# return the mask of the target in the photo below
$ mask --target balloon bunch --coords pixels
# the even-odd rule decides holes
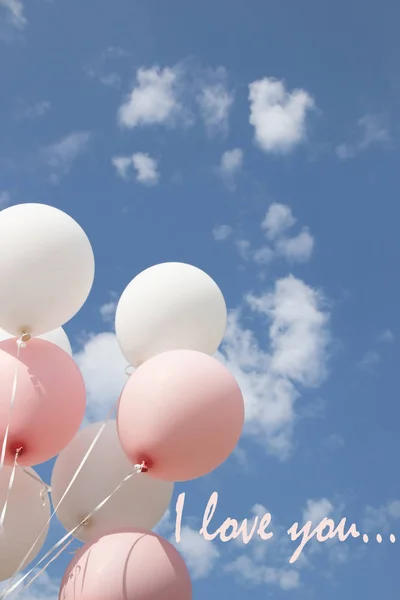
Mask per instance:
[[[11,579],[1,597],[6,598],[12,591],[25,589],[75,538],[83,542],[66,571],[60,586],[60,600],[170,600],[190,600],[192,594],[191,578],[181,556],[171,543],[152,531],[166,513],[173,494],[174,482],[189,481],[211,472],[227,459],[239,440],[244,422],[244,405],[239,385],[226,368],[212,356],[223,339],[227,318],[225,300],[216,283],[200,269],[183,263],[162,263],[139,273],[124,290],[116,310],[115,329],[119,346],[133,370],[106,421],[81,428],[86,408],[85,384],[62,326],[80,310],[90,293],[94,278],[94,256],[89,240],[80,226],[69,216],[54,207],[38,204],[22,204],[0,211],[0,367],[0,508],[0,581]],[[45,542],[52,516],[56,515],[68,533],[27,573],[16,581],[17,575],[35,559]],[[50,486],[46,485],[32,467],[56,457]],[[28,579],[41,564],[40,571]],[[111,418],[116,407],[116,420]]]

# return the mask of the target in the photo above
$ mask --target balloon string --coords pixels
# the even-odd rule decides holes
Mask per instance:
[[[14,481],[18,458],[20,452],[23,448],[18,448],[15,453],[14,462],[13,467],[11,472],[8,486],[6,495],[6,499],[0,516],[0,531],[3,532],[5,519],[8,505],[11,491]]]
[[[89,456],[103,431],[112,415],[119,401],[118,399],[110,410],[105,420],[102,424],[99,430],[73,476],[65,491],[51,514],[48,520],[39,534],[37,538],[17,568],[9,581],[10,586],[18,573],[20,572],[23,567],[25,562],[46,530],[61,504],[84,466]],[[5,593],[0,597],[4,597],[8,592],[9,588],[6,588]],[[15,590],[15,587],[11,588]]]
[[[18,338],[16,342],[17,344],[16,364],[13,382],[12,389],[9,411],[9,416],[4,438],[3,441],[1,454],[0,465],[0,472],[4,466],[6,450],[9,432],[11,421],[12,413],[15,401],[17,388],[18,374],[19,359],[21,347],[22,348],[26,347],[26,343],[22,340],[25,338],[25,334],[22,334],[20,338]]]
[[[135,465],[133,471],[126,476],[107,497],[96,506],[85,518],[81,520],[79,524],[59,540],[36,564],[33,568],[32,568],[13,585],[11,580],[9,585],[0,597],[4,599],[5,598],[19,587],[23,581],[36,570],[38,566],[42,564],[50,555],[74,535],[80,528],[85,526],[92,516],[101,509],[124,484],[127,481],[134,475],[147,471],[147,467],[145,462],[141,462],[143,463]],[[30,586],[37,577],[46,570],[49,565],[60,555],[62,551],[66,549],[67,545],[66,545],[41,569],[39,573],[30,580],[22,589],[18,590],[17,595]]]
[[[39,571],[26,585],[19,590],[17,591],[16,596],[21,593],[26,589],[44,572],[45,572],[52,562],[54,562],[68,547],[74,540],[71,538],[61,548]],[[23,582],[21,581],[20,580],[19,584]],[[10,594],[12,590],[10,590]]]
[[[22,467],[19,465],[17,465],[20,470],[21,470],[27,475],[42,485],[45,491],[50,492],[51,492],[51,486],[47,484],[38,476],[33,472],[27,468],[26,467]]]

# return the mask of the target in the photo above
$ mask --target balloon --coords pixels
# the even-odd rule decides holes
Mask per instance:
[[[86,402],[85,385],[79,369],[73,359],[56,345],[38,338],[32,338],[20,352],[20,356],[17,360],[17,345],[14,338],[0,343],[0,449],[2,446],[7,425],[10,422],[5,460],[7,464],[13,464],[16,448],[22,448],[18,460],[20,465],[31,466],[48,460],[60,452],[72,439],[78,430],[84,417]],[[10,417],[10,407],[14,378],[17,371],[17,380],[15,402]]]
[[[55,344],[72,356],[72,349],[67,335],[61,327],[45,334],[36,337],[45,340]],[[0,329],[0,342],[9,339],[13,338],[13,336],[4,331],[5,330]]]
[[[172,262],[159,264],[145,270],[135,277],[124,291],[117,306],[115,323],[117,339],[123,353],[132,366],[138,366],[148,359],[164,351],[179,349],[188,349],[200,351],[211,355],[215,353],[224,336],[227,320],[227,312],[224,298],[217,284],[205,273],[196,267],[183,263]]]
[[[244,423],[244,404],[242,395],[236,380],[220,362],[206,354],[189,350],[177,350],[160,354],[146,362],[131,375],[121,394],[117,416],[118,433],[123,449],[133,464],[139,464],[144,460],[149,468],[149,473],[154,477],[172,481],[186,481],[209,473],[225,461],[234,449],[240,437]]]
[[[46,539],[49,527],[48,523],[50,516],[50,504],[47,492],[43,494],[45,487],[26,473],[21,469],[17,469],[9,497],[4,523],[4,528],[0,536],[0,581],[4,581],[14,574],[42,531],[41,536],[25,561],[21,571],[38,555]],[[12,468],[4,466],[0,473],[0,505],[2,510],[6,499]],[[39,480],[41,479],[32,468],[27,470]]]
[[[67,530],[71,530],[113,491],[134,468],[123,452],[118,438],[116,422],[112,420],[106,424],[81,471],[57,510],[57,516]],[[172,483],[154,479],[147,474],[141,473],[131,477],[88,522],[84,527],[76,532],[76,537],[85,542],[117,528],[140,527],[151,529],[159,522],[165,513],[171,500],[174,487]],[[61,452],[54,465],[51,484],[53,505],[57,506],[77,469],[103,423],[95,423],[80,431],[68,446]]]
[[[192,600],[192,586],[188,570],[179,552],[167,541],[153,532],[139,529],[109,533],[80,548],[66,570],[61,583],[59,600]]]
[[[34,336],[44,334],[64,324],[74,316],[85,302],[91,289],[94,277],[94,256],[89,240],[80,226],[68,215],[58,209],[48,205],[31,203],[12,206],[0,211],[0,280],[1,284],[0,305],[0,327],[17,338],[24,331]]]

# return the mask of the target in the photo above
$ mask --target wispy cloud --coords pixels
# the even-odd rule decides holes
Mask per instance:
[[[234,148],[234,149],[226,151],[222,155],[219,167],[217,168],[217,172],[220,176],[229,189],[235,189],[235,179],[237,175],[241,169],[243,165],[243,151],[239,148]]]
[[[266,78],[252,82],[249,86],[250,116],[250,123],[254,128],[255,142],[263,151],[278,154],[287,154],[306,139],[306,120],[308,112],[314,107],[314,100],[306,90],[298,89],[291,92],[287,91],[283,82],[275,79],[266,77]]]
[[[295,226],[297,221],[293,215],[292,211],[289,206],[273,202],[270,206],[261,224],[261,229],[264,233],[268,242],[258,248],[254,248],[249,240],[243,239],[235,241],[237,249],[243,260],[247,261],[251,260],[261,265],[266,265],[279,258],[284,259],[292,263],[302,263],[306,262],[311,258],[314,248],[315,242],[307,227],[302,227],[299,233],[293,235],[289,235],[288,231]]]
[[[219,226],[218,226],[213,229],[213,236],[216,241],[225,241],[231,235],[233,230],[231,226],[224,224]]]
[[[26,26],[27,22],[24,12],[24,6],[21,0],[0,0],[0,7],[6,10],[9,21],[18,29],[22,29]]]
[[[140,183],[147,185],[156,185],[158,182],[160,177],[157,168],[157,161],[148,154],[144,153],[137,153],[132,156],[133,165],[137,173],[136,179]]]
[[[54,183],[58,183],[62,177],[66,176],[70,171],[75,161],[87,150],[91,136],[90,132],[78,131],[70,134],[53,143],[42,149],[41,154],[43,162],[51,171],[50,180]]]
[[[98,81],[105,86],[119,88],[121,85],[121,77],[115,70],[108,67],[109,63],[113,61],[114,62],[123,58],[131,57],[131,54],[121,48],[114,46],[110,46],[105,50],[94,60],[83,66],[84,70],[89,77]]]
[[[129,180],[136,172],[136,180],[143,185],[151,186],[155,185],[159,182],[160,176],[158,169],[158,162],[147,153],[138,152],[130,156],[120,156],[112,158],[112,162],[119,176],[125,180]]]
[[[373,145],[386,145],[390,140],[390,136],[387,124],[387,119],[385,115],[381,114],[368,114],[359,119],[358,123],[359,139],[353,143],[343,143],[336,147],[336,155],[343,160],[354,158],[357,153],[367,150]]]
[[[200,86],[200,90],[196,98],[205,127],[209,136],[213,136],[219,134],[226,134],[229,128],[229,118],[234,99],[233,93],[229,90],[227,81],[228,79],[226,70],[223,66],[213,70],[209,69],[204,72],[203,80]]]
[[[374,350],[370,350],[365,353],[362,359],[358,362],[357,367],[362,370],[369,372],[373,371],[378,364],[381,360],[380,354]]]
[[[295,225],[296,221],[289,206],[277,203],[273,203],[269,208],[261,225],[261,227],[265,232],[267,238],[272,241],[282,234],[288,229]]]

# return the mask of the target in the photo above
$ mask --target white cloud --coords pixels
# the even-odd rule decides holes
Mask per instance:
[[[157,66],[148,69],[140,68],[137,72],[137,81],[125,102],[121,106],[118,111],[118,119],[121,126],[128,128],[132,128],[145,125],[170,124],[178,115],[182,110],[182,106],[178,98],[178,85],[180,74],[178,69],[166,67],[162,70]]]
[[[232,234],[233,230],[231,226],[225,224],[215,227],[213,230],[213,236],[216,241],[224,241]]]
[[[119,176],[126,181],[129,180],[133,172],[136,171],[136,181],[145,185],[156,185],[159,180],[159,173],[157,169],[157,161],[151,157],[148,154],[139,152],[134,154],[131,156],[119,156],[112,158],[112,162]]]
[[[27,23],[24,13],[24,6],[21,0],[0,0],[0,6],[7,10],[9,18],[11,22],[16,28],[21,29],[25,27]]]
[[[127,378],[125,371],[128,364],[119,347],[115,334],[108,332],[104,332],[89,337],[81,351],[73,356],[84,377],[87,393],[87,418],[91,421],[104,420],[107,414],[119,397]]]
[[[228,187],[233,188],[235,181],[235,177],[242,167],[243,163],[243,151],[239,148],[234,148],[234,149],[224,152],[221,158],[220,166],[218,168],[218,172]]]
[[[282,238],[278,240],[275,248],[278,254],[288,260],[292,261],[305,262],[310,259],[314,248],[314,240],[307,229],[305,227],[297,236],[290,238]]]
[[[329,314],[323,310],[324,301],[320,293],[292,275],[277,281],[274,290],[258,297],[251,295],[247,296],[247,306],[269,323],[270,350],[262,349],[253,331],[243,328],[241,321],[242,312],[238,310],[230,312],[226,335],[218,357],[235,376],[243,392],[246,408],[246,424],[245,433],[256,437],[267,450],[284,458],[290,453],[295,413],[295,403],[300,396],[300,390],[297,386],[313,388],[319,385],[326,376],[328,346],[330,342],[329,323]]]
[[[203,120],[207,129],[208,135],[212,136],[218,133],[227,133],[229,125],[229,116],[234,100],[233,94],[227,89],[227,75],[226,71],[223,67],[219,67],[214,71],[208,70],[208,81],[203,81],[201,91],[197,96],[197,100]]]
[[[246,547],[240,538],[230,543],[239,551],[240,555],[223,566],[224,571],[235,575],[237,581],[245,585],[254,587],[264,585],[272,585],[286,591],[300,587],[300,574],[299,570],[304,564],[303,556],[292,566],[286,565],[293,551],[285,528],[280,525],[273,516],[273,525],[270,529],[274,534],[271,539],[265,541],[255,535]],[[251,511],[252,514],[249,519],[249,523],[253,524],[255,515],[260,518],[269,512],[263,505],[254,505]],[[244,547],[246,554],[242,552]]]
[[[276,256],[276,255],[273,249],[267,246],[264,246],[254,251],[253,256],[253,260],[258,264],[263,265],[272,262]]]
[[[324,498],[319,500],[307,500],[306,507],[303,512],[303,524],[308,523],[306,522],[311,521],[314,527],[318,525],[324,518],[328,518],[333,513],[334,508],[331,502],[328,499]]]
[[[82,154],[86,151],[91,137],[90,132],[79,131],[69,134],[58,141],[42,149],[42,157],[44,162],[51,170],[51,179],[55,184],[64,176],[68,174],[73,164],[78,158]]]
[[[314,102],[312,98],[305,90],[299,89],[289,92],[285,89],[284,83],[275,79],[266,77],[260,80],[252,82],[249,86],[250,116],[250,123],[255,129],[255,141],[263,151],[279,154],[285,154],[291,151],[306,138],[306,119],[308,111],[314,107]]]
[[[135,153],[132,158],[133,165],[137,172],[137,181],[146,185],[154,185],[158,183],[159,179],[159,174],[157,170],[157,161],[145,153]]]
[[[269,584],[274,584],[286,591],[299,587],[300,583],[300,576],[298,571],[293,569],[271,567],[266,565],[257,563],[254,559],[246,555],[242,555],[227,565],[224,570],[228,573],[233,573],[237,575],[243,583],[250,584],[254,586]]]
[[[176,547],[183,556],[191,575],[193,579],[199,579],[204,578],[210,575],[220,557],[220,554],[214,543],[206,540],[201,536],[199,532],[184,524],[181,529],[181,539],[179,543],[175,543],[175,537],[172,537],[170,541],[173,542]]]
[[[112,163],[116,169],[119,176],[123,179],[128,180],[129,178],[129,173],[133,167],[132,157],[122,156],[118,156],[111,159]]]
[[[254,251],[249,248],[247,250],[246,258],[249,259],[251,254],[254,261],[259,264],[267,264],[280,257],[292,262],[305,262],[310,259],[314,248],[314,240],[309,232],[308,228],[304,227],[299,234],[289,237],[283,234],[295,225],[296,221],[289,206],[283,204],[273,203],[269,208],[261,224],[261,228],[265,233],[271,245],[265,245]]]
[[[11,195],[9,191],[5,190],[0,192],[0,210],[8,206],[11,202]]]
[[[393,525],[393,521],[396,521],[400,519],[400,500],[393,500],[388,502],[384,505],[378,508],[367,506],[365,509],[362,521],[362,531],[366,533],[384,534],[393,533],[391,529]]]
[[[178,543],[175,538],[175,522],[172,517],[170,510],[168,510],[155,529],[158,534],[169,539],[169,540],[178,550],[182,555],[193,579],[201,579],[209,576],[214,569],[221,558],[221,556],[214,542],[206,540],[200,535],[199,531],[194,529],[190,525],[183,524],[181,528],[181,538]]]
[[[113,323],[115,318],[115,314],[117,306],[117,301],[113,300],[107,303],[106,303],[100,307],[100,314],[104,322],[108,323],[112,322]]]
[[[359,138],[357,142],[353,143],[343,143],[337,146],[336,151],[337,156],[343,160],[349,159],[355,157],[358,152],[366,150],[376,144],[387,144],[390,140],[390,135],[387,127],[385,115],[381,114],[367,114],[358,120]]]
[[[21,584],[10,596],[10,598],[14,598],[18,594],[22,600],[57,600],[59,595],[60,585],[60,581],[57,581],[50,576],[46,571],[40,574],[30,587],[21,592],[22,589],[33,576],[40,570],[38,569],[32,573],[30,577]],[[5,591],[11,580],[7,580],[0,583],[0,592]],[[17,582],[14,579],[13,585]]]
[[[265,232],[268,239],[273,240],[275,239],[287,230],[295,225],[296,221],[289,206],[278,203],[272,203],[270,206],[261,225],[261,227]]]

